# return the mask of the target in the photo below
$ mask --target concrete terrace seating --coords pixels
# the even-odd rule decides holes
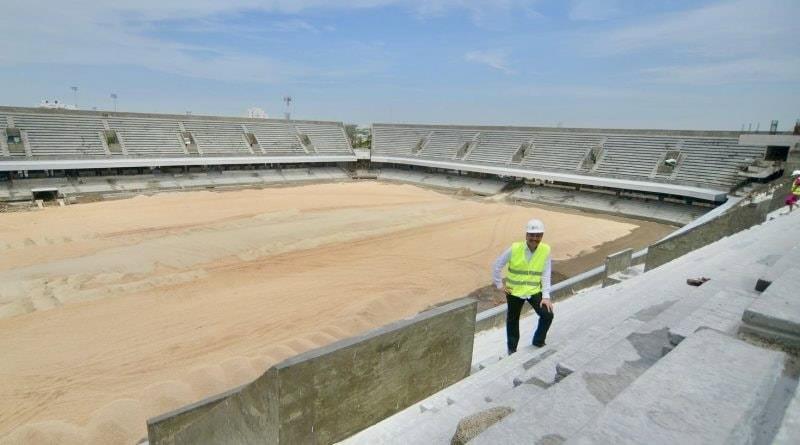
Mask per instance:
[[[302,156],[306,154],[301,145],[295,130],[284,121],[266,121],[262,122],[248,122],[246,125],[247,129],[255,135],[264,154],[270,156]]]
[[[607,138],[603,146],[603,152],[594,173],[615,177],[623,177],[645,179],[649,177],[663,157],[667,150],[675,150],[682,140],[676,137],[656,137],[613,135]]]
[[[577,172],[588,151],[602,142],[604,136],[590,134],[547,132],[538,132],[533,135],[534,146],[533,153],[524,160],[522,165],[535,169],[571,172]]]
[[[737,132],[704,132],[657,130],[603,130],[511,127],[447,126],[400,124],[373,124],[373,157],[382,162],[406,163],[433,167],[490,172],[485,167],[529,170],[533,173],[565,173],[563,182],[581,182],[581,177],[607,178],[615,180],[655,183],[672,186],[676,195],[684,193],[679,187],[695,187],[724,193],[742,182],[739,171],[754,160],[764,159],[766,148],[762,146],[739,145]],[[668,152],[680,152],[680,161],[673,171],[659,169]],[[476,134],[480,135],[477,143],[461,160],[455,156],[461,146]],[[603,149],[593,165],[583,163],[591,149]],[[512,159],[522,145],[532,144],[523,158],[516,162]],[[415,148],[422,140],[426,143],[417,154]]]
[[[353,153],[343,129],[341,126],[328,123],[298,123],[294,125],[298,132],[308,136],[316,152],[322,154],[351,154]]]
[[[508,165],[512,161],[512,157],[522,144],[527,142],[531,137],[531,133],[521,132],[486,131],[481,133],[480,143],[472,150],[465,160],[471,162],[490,164]]]
[[[413,128],[389,126],[373,126],[373,151],[379,146],[380,153],[392,156],[410,156],[414,148],[422,138],[426,137],[431,131],[425,128]]]
[[[739,168],[748,164],[747,159],[763,159],[767,148],[760,146],[739,145],[737,138],[686,138],[683,143],[682,150],[687,155],[674,179],[689,184],[701,183],[719,187],[728,187],[740,180],[737,175]]]
[[[0,106],[0,127],[4,133],[20,131],[24,144],[9,146],[5,136],[0,147],[0,171],[57,170],[88,168],[143,167],[167,166],[297,162],[300,157],[307,163],[356,161],[341,122],[297,121],[200,116],[60,110]],[[117,133],[115,143],[111,132]],[[183,146],[187,139],[193,144]]]
[[[438,130],[432,131],[423,149],[419,152],[418,156],[422,158],[435,159],[453,159],[463,144],[472,140],[477,132],[473,131],[456,129],[446,129]]]
[[[743,310],[760,296],[752,287],[759,277],[800,241],[786,242],[785,233],[800,222],[800,214],[779,218],[723,239],[655,269],[613,286],[581,293],[556,305],[556,318],[545,348],[521,347],[516,354],[498,360],[505,350],[505,335],[503,327],[476,334],[472,369],[484,368],[465,379],[349,438],[345,444],[377,443],[390,444],[424,443],[449,444],[459,420],[493,407],[508,406],[515,411],[480,434],[469,443],[768,443],[780,426],[782,418],[797,419],[800,413],[787,411],[797,376],[780,377],[786,363],[782,353],[746,343],[736,338]],[[523,344],[530,339],[537,317],[522,318]],[[686,279],[701,276],[712,278],[700,287],[687,286]],[[677,341],[672,331],[686,332],[684,341]],[[791,275],[795,288],[800,284],[800,276]],[[651,411],[658,416],[639,419]],[[671,337],[678,344],[671,353]]]
[[[104,129],[101,119],[95,116],[65,115],[49,115],[22,114],[14,116],[15,126],[26,132],[31,151],[32,157],[78,156],[83,157],[102,156],[106,155],[101,138],[101,133]]]
[[[183,124],[186,130],[190,132],[197,143],[199,151],[204,155],[223,155],[227,156],[232,155],[251,155],[253,154],[246,142],[244,132],[241,124],[225,122],[219,122],[200,120],[184,120]]]
[[[109,118],[108,122],[111,128],[116,131],[124,146],[129,156],[149,156],[153,157],[170,156],[185,156],[185,152],[179,137],[180,129],[177,122],[160,119],[132,118]]]

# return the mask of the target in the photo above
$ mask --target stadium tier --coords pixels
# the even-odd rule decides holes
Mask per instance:
[[[334,122],[238,118],[203,116],[80,111],[9,107],[0,107],[0,141],[0,171],[55,170],[89,168],[150,167],[162,166],[349,162],[357,160],[345,134],[343,123]]]
[[[710,202],[723,202],[730,192],[749,178],[765,178],[777,170],[766,168],[767,146],[750,142],[738,132],[653,130],[577,129],[530,127],[453,126],[403,124],[374,124],[372,149],[369,158],[373,164],[414,165],[428,168],[548,181],[579,186],[586,186],[673,196]],[[359,159],[351,147],[342,122],[333,122],[225,117],[62,110],[0,106],[0,172],[12,172],[143,167],[275,164],[352,163]]]
[[[724,195],[743,181],[740,172],[765,158],[766,146],[740,144],[740,134],[736,132],[716,132],[653,130],[617,130],[508,127],[447,126],[400,124],[373,124],[372,162],[404,164],[587,185],[675,195],[714,201],[724,200]]]

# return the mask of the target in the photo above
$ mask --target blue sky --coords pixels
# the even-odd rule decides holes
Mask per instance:
[[[312,0],[116,0],[99,1],[5,0],[0,17],[0,104],[31,106],[46,98],[73,102],[70,86],[78,86],[78,106],[84,108],[111,109],[110,93],[118,94],[120,111],[242,115],[251,107],[260,107],[272,116],[282,115],[282,96],[293,95],[296,118],[335,120],[357,123],[396,122],[737,130],[749,123],[767,128],[770,119],[779,119],[781,129],[788,129],[800,115],[800,54],[796,21],[800,14],[800,0],[722,0],[718,1],[650,0],[499,0],[354,0],[347,2]]]

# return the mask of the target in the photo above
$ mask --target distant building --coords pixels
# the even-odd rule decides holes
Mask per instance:
[[[59,101],[60,100],[55,100],[51,101],[43,98],[39,105],[40,108],[57,109],[64,109],[75,110],[77,109],[75,105],[69,105]]]
[[[249,118],[268,119],[269,117],[267,113],[262,109],[257,107],[252,107],[254,108],[249,108],[247,111],[247,115]]]

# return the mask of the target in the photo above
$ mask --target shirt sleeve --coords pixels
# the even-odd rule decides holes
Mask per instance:
[[[502,289],[502,270],[508,262],[510,258],[511,248],[507,248],[494,262],[493,272],[492,276],[494,284],[497,289]]]
[[[542,299],[550,299],[551,277],[551,259],[548,254],[541,280],[542,292]]]

